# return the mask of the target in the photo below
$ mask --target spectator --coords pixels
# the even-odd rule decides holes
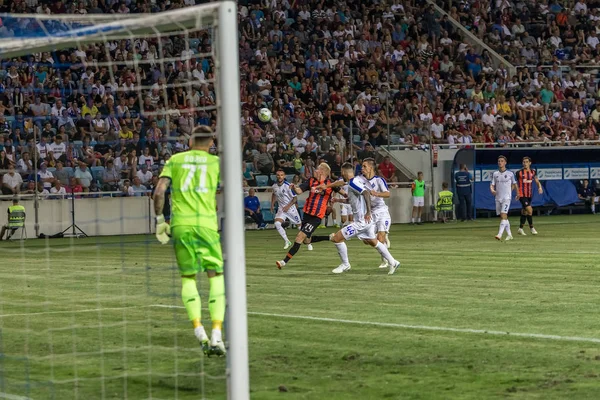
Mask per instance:
[[[591,213],[595,215],[595,204],[597,201],[593,187],[589,186],[589,181],[585,178],[582,185],[578,191],[578,195],[579,199],[584,201],[585,206],[590,209]]]
[[[102,175],[102,184],[103,182],[102,191],[117,191],[119,188],[119,184],[121,177],[120,171],[116,169],[114,160],[108,160],[105,168]]]
[[[77,185],[82,187],[83,192],[89,192],[91,183],[93,178],[90,172],[87,167],[87,164],[84,162],[79,162],[79,168],[75,172],[74,176],[76,180]]]
[[[133,196],[139,197],[140,196],[146,195],[148,191],[148,188],[144,185],[142,185],[142,183],[138,175],[133,178],[133,184],[131,188],[133,192]]]
[[[274,162],[273,158],[266,150],[266,145],[262,144],[259,147],[259,153],[255,159],[255,169],[259,172],[263,174],[269,174],[274,171]]]
[[[20,189],[23,183],[21,175],[15,172],[15,167],[9,164],[7,173],[3,175],[2,182],[2,194],[6,195],[20,194]]]
[[[260,206],[260,201],[256,195],[255,197],[255,190],[252,188],[250,188],[248,196],[244,198],[244,203],[245,211],[246,215],[251,217],[257,225],[258,229],[265,229],[266,225],[264,221]]]
[[[152,173],[152,172],[148,170],[148,165],[146,164],[142,164],[140,170],[134,175],[140,179],[140,183],[145,186],[149,185],[151,183],[153,174]]]
[[[396,169],[392,162],[391,161],[389,156],[385,156],[383,160],[379,165],[378,168],[381,175],[388,183],[395,182],[396,180]]]
[[[52,187],[52,186],[55,181],[56,180],[54,176],[51,172],[47,170],[47,163],[43,161],[40,165],[40,169],[38,171],[38,182],[42,182],[43,188],[49,191]]]
[[[61,199],[67,194],[65,187],[62,185],[61,181],[57,179],[54,183],[54,185],[51,189],[50,192],[53,196],[54,198]]]

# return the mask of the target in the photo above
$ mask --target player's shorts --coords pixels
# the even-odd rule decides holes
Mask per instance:
[[[519,200],[523,208],[525,208],[531,206],[532,197],[520,197]]]
[[[372,222],[368,224],[359,222],[354,222],[342,228],[342,234],[346,240],[356,237],[360,240],[372,239],[376,239],[375,225],[376,224]]]
[[[390,227],[391,223],[391,217],[388,210],[384,209],[385,210],[376,211],[372,213],[372,219],[375,224],[377,232],[389,232]]]
[[[301,220],[299,215],[298,210],[295,206],[293,206],[286,212],[284,212],[282,207],[279,208],[277,213],[275,217],[275,219],[280,219],[284,221],[287,219],[288,220],[297,225],[300,224]]]
[[[352,215],[352,209],[350,204],[346,204],[342,203],[341,206],[341,216],[348,216]]]
[[[216,231],[205,228],[193,226],[184,226],[180,225],[171,228],[171,230],[177,262],[181,275],[192,275],[209,270],[213,270],[217,273],[223,273],[223,260],[220,239],[220,234]]]
[[[511,201],[510,199],[507,199],[503,200],[496,200],[496,214],[498,215],[503,214],[501,213],[507,214],[510,208]]]
[[[322,218],[305,213],[304,213],[300,230],[309,238],[311,237],[315,229],[321,224]]]
[[[413,206],[418,207],[423,207],[424,205],[424,197],[413,197]]]

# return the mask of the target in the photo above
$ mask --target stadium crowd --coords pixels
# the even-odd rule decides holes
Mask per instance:
[[[335,168],[352,155],[359,159],[376,156],[377,147],[393,143],[427,151],[430,143],[445,143],[452,146],[575,145],[600,138],[600,103],[595,100],[599,92],[594,75],[563,72],[559,65],[598,59],[595,31],[600,23],[589,2],[579,0],[565,24],[560,17],[566,10],[557,3],[522,1],[515,7],[507,0],[489,2],[477,0],[454,2],[449,14],[476,32],[487,44],[495,37],[498,51],[515,63],[555,62],[550,70],[521,68],[512,78],[504,67],[494,68],[488,51],[479,54],[461,38],[461,32],[433,8],[412,0],[385,2],[286,0],[238,2],[242,111],[244,176],[248,184],[255,184],[255,174],[270,174],[280,168],[302,180],[323,160]],[[50,195],[65,190],[88,191],[107,190],[142,196],[152,185],[161,166],[172,154],[186,149],[188,136],[194,124],[216,125],[216,112],[203,108],[215,106],[214,71],[209,34],[205,31],[189,39],[190,57],[183,37],[144,38],[93,44],[83,48],[0,60],[0,169],[8,171],[2,178],[2,193],[37,191]],[[79,14],[160,12],[192,5],[194,0],[148,1],[83,0],[78,2],[20,0],[0,3],[0,13]],[[24,30],[40,30],[34,18],[26,22],[5,18],[0,25],[0,37],[20,36]],[[538,10],[549,26],[530,35],[521,27],[536,25]],[[256,111],[265,106],[272,111],[271,123],[258,121]],[[31,184],[34,159],[38,160],[39,187]],[[163,58],[182,58],[163,67],[158,68]],[[137,69],[129,68],[125,61],[139,60]],[[562,53],[548,46],[556,42]],[[397,179],[393,170],[387,180]]]

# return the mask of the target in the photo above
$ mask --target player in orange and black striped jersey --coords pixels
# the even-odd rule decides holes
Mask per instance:
[[[522,206],[520,222],[520,227],[517,234],[526,235],[523,229],[526,220],[529,225],[532,234],[536,236],[538,232],[534,229],[532,217],[533,213],[533,209],[531,204],[533,196],[533,182],[536,182],[538,193],[543,195],[543,188],[537,176],[536,170],[531,168],[531,159],[528,157],[524,157],[522,161],[523,168],[516,172],[516,176],[519,199]]]
[[[334,191],[336,192],[340,190],[339,188],[331,188],[323,189],[323,187],[332,183],[330,178],[331,171],[329,165],[325,163],[321,163],[315,170],[314,176],[299,186],[291,187],[298,195],[306,191],[311,191],[306,201],[303,210],[303,215],[301,229],[297,236],[293,245],[288,252],[284,260],[275,262],[279,269],[283,268],[297,252],[303,243],[311,247],[311,237],[314,231],[320,224],[326,213],[329,202]]]

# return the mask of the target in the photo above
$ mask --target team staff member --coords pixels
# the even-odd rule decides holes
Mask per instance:
[[[306,201],[303,210],[303,217],[300,231],[296,237],[295,242],[283,260],[275,262],[277,266],[280,270],[290,261],[300,248],[302,243],[304,243],[310,246],[311,241],[311,237],[314,231],[320,224],[327,210],[328,205],[333,192],[339,190],[339,188],[331,188],[323,189],[322,187],[332,183],[330,177],[331,171],[329,165],[325,163],[321,163],[315,171],[314,177],[297,187],[291,185],[298,195],[306,191],[311,191]]]
[[[417,179],[412,183],[413,207],[412,212],[412,218],[411,223],[414,224],[415,222],[415,218],[417,218],[417,224],[421,226],[421,219],[422,211],[424,206],[425,184],[423,177],[423,172],[419,171],[417,175]]]
[[[472,184],[473,180],[472,176],[468,171],[466,164],[460,164],[460,171],[456,172],[454,177],[455,179],[456,190],[459,206],[459,217],[461,221],[472,220]]]

